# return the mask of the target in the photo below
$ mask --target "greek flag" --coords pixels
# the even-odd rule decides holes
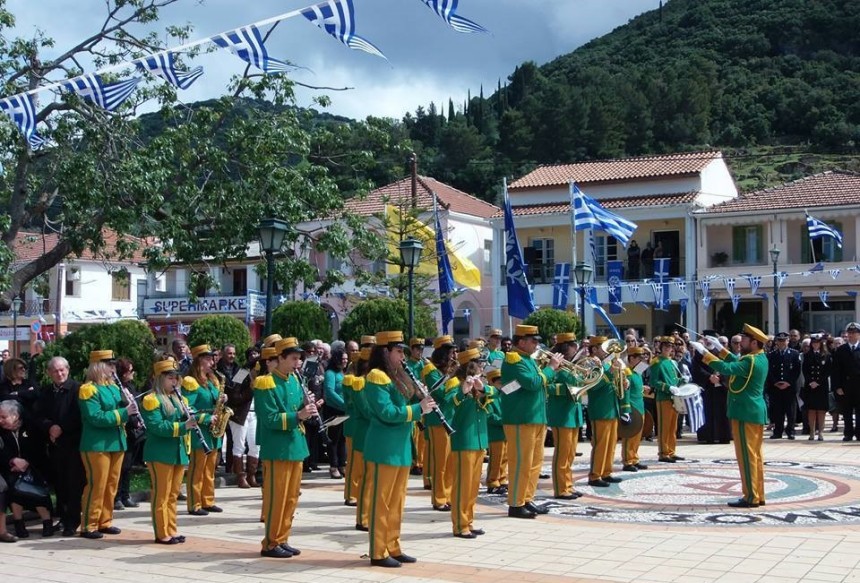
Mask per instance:
[[[556,263],[555,270],[553,288],[553,309],[566,310],[568,303],[568,295],[570,282],[571,268],[571,263]]]
[[[587,300],[589,304],[595,312],[595,313],[601,317],[616,339],[620,339],[621,336],[618,330],[603,307],[598,303],[597,292],[596,288],[590,287],[587,294]]]
[[[44,144],[44,139],[39,136],[36,132],[37,119],[34,102],[31,96],[24,94],[19,94],[0,101],[0,107],[18,127],[26,139],[31,149],[36,149],[40,147]]]
[[[699,393],[689,396],[681,397],[685,407],[692,433],[695,432],[705,424],[705,417],[704,413],[703,400],[700,394]]]
[[[816,239],[824,237],[830,237],[834,239],[838,247],[842,249],[842,235],[839,231],[822,221],[811,216],[807,212],[806,217],[807,226],[810,239]]]
[[[100,76],[95,74],[88,74],[68,80],[63,86],[106,111],[113,111],[129,98],[143,78],[135,77],[109,84],[104,84]]]
[[[504,211],[504,220],[506,243],[506,286],[508,297],[508,312],[510,316],[525,320],[536,309],[532,293],[528,283],[525,271],[525,265],[515,229],[512,210],[505,184]]]
[[[484,27],[468,19],[462,17],[455,14],[458,6],[458,0],[420,0],[425,4],[457,32],[466,33],[488,32]]]
[[[746,276],[750,286],[750,291],[751,295],[756,295],[759,288],[762,280],[762,276],[755,276],[749,275]]]
[[[584,194],[572,181],[570,187],[571,206],[574,217],[575,231],[591,229],[602,231],[612,236],[626,248],[631,237],[638,225],[604,209],[598,202]]]
[[[176,54],[172,52],[163,52],[136,61],[137,66],[141,71],[149,72],[162,78],[172,85],[184,90],[189,88],[203,73],[203,69],[200,65],[189,71],[181,71],[176,69]]]
[[[379,49],[367,40],[355,34],[355,26],[354,9],[352,0],[329,0],[302,10],[301,14],[311,22],[324,30],[329,34],[350,48],[363,51],[387,59]]]
[[[250,25],[212,37],[212,42],[222,48],[230,49],[236,56],[268,74],[277,74],[287,72],[295,68],[283,61],[270,57],[264,43],[259,29],[254,25]]]
[[[449,325],[454,320],[454,311],[451,296],[454,290],[454,280],[442,230],[438,212],[438,207],[435,210],[435,227],[436,233],[435,240],[437,259],[438,278],[439,286],[439,293],[442,298],[441,305],[441,313],[443,334],[447,334]]]

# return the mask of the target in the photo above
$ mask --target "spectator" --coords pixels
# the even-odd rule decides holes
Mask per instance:
[[[627,250],[628,266],[627,280],[638,280],[640,277],[640,259],[641,250],[635,239],[631,241]]]
[[[351,357],[355,353],[359,353],[359,346],[357,342],[353,340],[349,340],[346,344],[346,350],[347,354]]]
[[[796,329],[791,329],[789,332],[789,348],[800,351],[801,347],[801,337],[800,332]]]
[[[647,278],[653,276],[654,250],[650,242],[646,242],[646,248],[641,253],[642,275]]]
[[[500,344],[502,352],[508,353],[512,349],[513,345],[511,337],[504,336],[502,339]]]
[[[9,349],[4,349],[0,354],[0,364],[5,363],[10,357],[10,353]]]
[[[324,376],[324,419],[346,415],[346,405],[344,399],[343,377],[348,363],[347,354],[341,350],[334,350],[331,355],[327,369]],[[346,448],[343,424],[332,426],[328,431],[330,441],[328,445],[329,451],[329,470],[331,479],[340,479],[345,477],[346,465]]]
[[[317,343],[322,341],[315,340],[304,343],[302,347],[304,351],[304,360],[301,370],[301,376],[307,388],[313,396],[315,401],[323,399],[323,387],[324,369],[320,363],[320,354]],[[318,465],[322,460],[322,445],[318,428],[312,418],[304,423],[308,430],[305,433],[309,451],[309,455],[303,463],[303,471],[307,473],[313,471],[320,470]]]
[[[221,372],[226,376],[226,393],[228,397],[227,405],[234,411],[228,424],[232,441],[232,470],[237,476],[237,484],[239,488],[257,487],[256,475],[260,449],[256,442],[257,422],[254,410],[252,372],[260,357],[260,353],[253,346],[246,351],[246,369],[240,369],[235,360],[235,347],[228,345],[224,347],[224,358],[221,362]],[[233,380],[241,370],[246,370],[248,374],[237,383]],[[247,461],[243,462],[247,446]]]
[[[823,338],[817,334],[810,338],[811,344],[810,351],[803,356],[802,365],[804,384],[801,390],[801,397],[807,410],[807,416],[809,427],[809,440],[817,439],[823,441],[822,431],[825,423],[825,415],[829,407],[831,363],[831,359],[823,342]]]
[[[191,367],[192,361],[186,341],[182,339],[178,338],[173,340],[171,347],[172,354],[178,365],[180,374],[183,377],[188,375]]]
[[[788,348],[789,334],[782,332],[776,335],[776,348],[767,355],[769,367],[766,388],[769,395],[772,409],[772,421],[774,425],[774,432],[770,439],[781,439],[784,431],[789,440],[795,439],[795,424],[797,413],[797,387],[801,366],[800,357],[798,351]]]
[[[12,358],[5,361],[3,365],[3,378],[0,382],[0,401],[10,399],[17,400],[23,406],[23,414],[26,420],[32,414],[35,403],[38,398],[38,391],[28,378],[27,366],[24,360],[17,358]]]
[[[122,510],[128,508],[136,508],[140,505],[131,499],[130,492],[130,482],[133,465],[142,465],[142,450],[146,435],[136,434],[133,428],[133,423],[126,423],[126,429],[127,449],[122,462],[119,485],[114,502],[114,510]],[[123,386],[136,398],[139,393],[134,382],[135,371],[132,361],[127,358],[119,358],[116,362],[116,373]]]
[[[238,371],[240,367],[236,361],[236,350],[234,344],[225,344],[223,348],[214,350],[216,354],[213,358],[213,362],[216,370],[222,377],[223,387],[228,397],[228,402],[233,377]],[[228,430],[222,440],[221,462],[228,470],[233,467],[233,444],[231,427],[228,422]]]

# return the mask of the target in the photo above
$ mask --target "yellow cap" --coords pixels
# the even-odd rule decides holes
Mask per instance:
[[[212,356],[214,353],[208,344],[202,344],[192,348],[191,351],[192,358],[197,358],[203,356]]]
[[[590,337],[589,338],[589,345],[592,346],[598,346],[602,344],[607,341],[607,337],[603,336],[592,336]]]
[[[159,361],[153,364],[153,376],[157,376],[161,374],[172,373],[178,373],[178,369],[176,361],[172,359],[166,360]]]
[[[483,348],[485,345],[485,343],[483,339],[477,339],[469,342],[468,347],[469,348],[475,348],[479,350]]]
[[[496,336],[501,337],[502,335],[502,330],[500,329],[491,329],[489,332],[488,337],[491,337]]]
[[[106,361],[112,361],[115,359],[114,354],[112,350],[96,350],[90,352],[89,359],[89,364]]]
[[[405,346],[403,335],[403,331],[383,331],[375,333],[376,340],[379,345],[386,345],[397,344]]]
[[[632,347],[627,349],[627,353],[628,357],[631,356],[635,356],[642,355],[646,354],[647,351],[643,348],[638,346],[637,346]]]
[[[375,345],[377,344],[377,338],[373,335],[362,335],[361,337],[360,346]]]
[[[361,348],[359,353],[359,357],[361,360],[368,361],[370,358],[372,350],[372,348],[368,346],[368,347]]]
[[[261,352],[261,356],[260,361],[267,361],[278,356],[279,352],[275,346],[268,346],[263,348]]]
[[[455,346],[455,344],[452,336],[448,335],[444,335],[434,339],[433,344],[433,349],[438,349],[444,346]]]
[[[488,381],[492,383],[493,382],[497,379],[501,377],[501,373],[500,369],[492,369],[494,370],[486,371],[485,375]]]
[[[293,337],[289,337],[281,340],[276,343],[275,348],[278,354],[282,354],[285,352],[304,352],[299,345],[297,338]]]
[[[281,335],[277,334],[271,334],[264,339],[263,343],[264,347],[273,347],[282,339]]]
[[[764,332],[757,328],[748,324],[744,324],[742,331],[742,334],[746,335],[754,339],[759,341],[763,344],[768,342],[769,338]]]
[[[422,346],[423,347],[425,343],[425,339],[423,338],[414,337],[410,339],[409,344],[410,347],[418,346]]]
[[[537,326],[527,325],[516,325],[514,335],[520,337],[532,336],[539,337],[539,330]]]
[[[561,344],[563,343],[574,342],[576,341],[576,335],[573,333],[560,333],[556,335],[556,343]]]
[[[457,354],[457,359],[459,364],[463,365],[473,360],[480,358],[480,351],[475,348],[470,348]]]

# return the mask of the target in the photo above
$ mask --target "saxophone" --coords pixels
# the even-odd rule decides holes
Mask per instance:
[[[232,409],[226,405],[226,401],[222,397],[224,394],[224,388],[226,380],[223,374],[214,370],[216,376],[219,393],[213,411],[213,415],[218,421],[210,426],[210,431],[213,437],[218,438],[225,436],[229,420],[234,413]]]

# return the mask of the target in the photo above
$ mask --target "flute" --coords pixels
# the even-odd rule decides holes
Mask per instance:
[[[212,450],[211,446],[207,442],[204,434],[197,421],[183,397],[180,386],[176,385],[173,390],[178,399],[183,412],[188,419],[194,420],[193,428],[195,431],[201,443],[201,446],[205,454],[209,454]]]
[[[406,374],[413,383],[420,400],[427,398],[430,394],[426,386],[418,380],[414,374],[404,362],[402,366]],[[449,424],[443,413],[436,403],[434,405],[432,410],[438,417],[446,433],[450,435],[455,432],[454,428]],[[436,383],[434,389],[441,384],[440,383]]]

